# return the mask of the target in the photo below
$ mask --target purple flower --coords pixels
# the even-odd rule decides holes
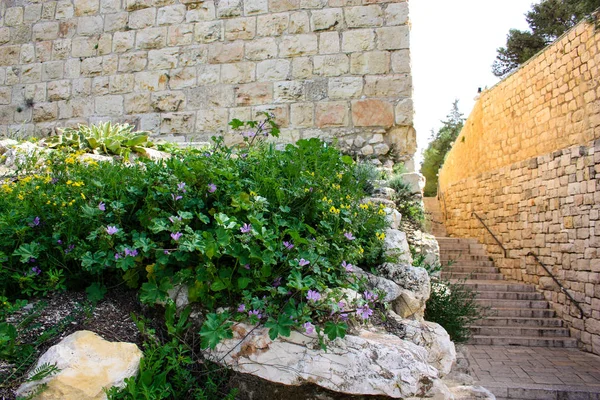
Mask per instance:
[[[294,246],[292,242],[284,241],[283,243],[284,247],[288,250],[292,250],[294,247]]]
[[[108,225],[110,226],[108,226],[106,227],[106,231],[109,235],[113,235],[117,233],[120,230],[117,227]]]
[[[321,299],[321,295],[319,292],[311,290],[309,290],[306,297],[308,301],[316,302],[320,300]]]
[[[244,267],[245,269],[250,270],[250,264],[245,264]]]
[[[342,321],[347,321],[349,317],[348,318],[348,314],[344,313],[339,315],[341,316],[340,317]]]
[[[138,251],[136,249],[132,249],[130,250],[129,248],[125,248],[124,252],[126,257],[127,256],[136,257],[138,255]]]
[[[245,223],[240,229],[241,233],[247,233],[251,232],[252,227],[251,224],[249,224]]]
[[[337,304],[338,308],[341,310],[343,310],[345,306],[345,303],[343,301],[339,301]]]
[[[243,132],[242,131],[242,135],[243,137],[252,138],[256,136],[256,132],[254,131],[249,131],[251,130]]]
[[[62,245],[63,241],[62,243],[62,240],[58,239],[60,240],[57,240],[57,244]]]
[[[303,324],[304,329],[306,334],[310,335],[314,333],[315,329],[314,325],[313,325],[309,322],[307,322]]]
[[[344,233],[344,235],[348,240],[352,240],[351,241],[356,239],[351,232],[348,232]]]
[[[378,299],[378,295],[376,294],[374,294],[368,291],[364,291],[363,295],[366,300],[370,302],[375,301]]]
[[[310,261],[308,261],[302,258],[299,262],[299,266],[303,267],[310,264]]]
[[[240,312],[240,313],[245,311],[246,309],[246,305],[242,303],[238,306],[237,311]]]
[[[354,266],[352,264],[348,263],[344,260],[341,265],[345,268],[346,272],[352,272]]]
[[[364,306],[358,308],[356,312],[356,313],[361,319],[366,320],[373,314],[373,310],[370,309],[368,305],[364,305]]]
[[[208,184],[208,191],[209,193],[213,193],[217,190],[217,186],[213,183],[209,183],[211,184]]]
[[[185,185],[186,187],[186,183],[184,182],[180,182],[182,183],[178,183],[177,186],[178,190],[184,193],[186,192]]]
[[[69,254],[75,247],[76,246],[72,244],[68,246],[64,251],[65,254]]]
[[[55,184],[58,183],[59,179],[57,178],[52,178],[51,183],[51,184]]]
[[[182,234],[183,233],[177,232],[175,233],[171,233],[171,235],[170,235],[173,240],[177,241],[181,238]]]
[[[29,222],[29,226],[31,227],[35,227],[40,225],[40,219],[37,215],[30,224]]]
[[[37,261],[36,258],[30,257],[28,261],[30,263],[35,263]]]
[[[262,315],[259,310],[253,310],[249,312],[248,313],[248,314],[250,318],[253,314],[254,315],[258,318],[260,319],[262,316]]]
[[[179,195],[171,194],[173,201],[177,201],[183,198],[183,197]]]
[[[165,250],[162,252],[166,255],[169,255],[171,253],[167,250]]]
[[[35,266],[31,268],[31,271],[37,275],[38,275],[42,272],[40,268],[36,266]]]
[[[169,217],[170,222],[173,224],[176,222],[174,221],[180,221],[183,219],[180,217]]]
[[[276,288],[280,286],[281,285],[282,277],[277,277],[273,282],[272,286]]]
[[[119,259],[122,258],[122,255],[119,253],[115,253],[114,257],[116,261],[117,260]]]
[[[106,210],[105,203],[101,201],[98,205],[98,209],[102,211],[105,211]]]

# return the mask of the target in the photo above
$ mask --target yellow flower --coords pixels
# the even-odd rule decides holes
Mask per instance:
[[[339,173],[338,172],[337,177],[338,179],[342,179],[343,178],[343,174]]]
[[[86,198],[84,194],[82,193],[80,193],[81,196],[83,200],[86,200]]]
[[[361,204],[359,207],[362,209],[366,210],[370,207],[366,204]]]
[[[257,193],[253,191],[250,191],[250,196],[257,196]]]
[[[332,213],[338,215],[340,212],[340,210],[335,208],[333,205],[329,210]]]
[[[309,188],[305,188],[304,191],[305,192],[309,192],[310,191]]]
[[[325,196],[326,197],[323,197],[322,201],[327,202],[328,200],[329,199]]]
[[[66,185],[71,185],[73,182],[70,180],[69,179],[66,183]]]
[[[386,215],[385,211],[382,209],[381,208],[378,212],[379,215]]]
[[[385,233],[383,233],[377,232],[376,235],[377,239],[382,240],[386,239],[385,238]]]
[[[24,196],[21,194],[20,194],[17,196],[19,200],[24,200]]]
[[[13,189],[7,184],[3,184],[1,187],[3,192],[7,193],[8,194],[12,193]]]
[[[364,253],[364,249],[361,247],[359,247],[359,253],[362,254]]]
[[[51,202],[49,199],[46,204],[48,205],[52,203]]]

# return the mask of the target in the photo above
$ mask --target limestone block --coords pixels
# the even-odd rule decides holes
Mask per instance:
[[[8,87],[4,87],[0,88],[0,104],[5,105],[10,104],[11,102],[11,89]]]
[[[151,111],[150,102],[150,92],[133,92],[135,93],[124,94],[124,106],[126,114],[136,114],[147,113]]]
[[[275,12],[288,11],[293,10],[299,8],[300,4],[300,0],[269,0],[269,8],[270,12]]]
[[[40,4],[29,4],[31,5],[26,5],[24,8],[23,20],[24,24],[31,24],[36,22],[40,20],[41,16],[42,5]]]
[[[292,79],[307,79],[313,76],[313,60],[309,57],[297,57],[292,60]]]
[[[36,61],[41,62],[49,61],[51,60],[52,48],[52,41],[43,41],[41,42],[35,43],[36,51]]]
[[[127,343],[115,343],[107,342],[91,331],[78,331],[68,336],[41,356],[37,363],[37,367],[46,364],[56,365],[60,372],[40,381],[36,381],[24,384],[18,389],[19,396],[24,396],[35,391],[39,385],[46,384],[46,389],[37,398],[44,400],[61,398],[66,399],[100,399],[106,397],[103,389],[113,387],[125,387],[125,379],[137,375],[139,364],[143,354],[135,344]]]
[[[404,26],[390,27],[385,27],[376,29],[377,37],[377,48],[380,50],[392,50],[409,49],[409,27],[405,25]]]
[[[215,132],[227,125],[228,121],[228,113],[227,109],[219,108],[214,109],[206,110],[200,110],[197,112],[196,123],[196,129],[199,131]]]
[[[194,24],[178,24],[173,26],[169,26],[168,29],[167,46],[180,46],[189,45],[193,43],[194,37]]]
[[[349,69],[349,57],[344,54],[336,54],[332,55],[314,56],[314,74],[318,75],[329,76],[338,76],[343,75],[348,73]]]
[[[282,37],[279,49],[279,53],[281,57],[296,57],[306,55],[318,54],[318,36],[314,34],[302,34],[300,35],[290,35]]]
[[[102,77],[97,77],[92,80],[92,95],[96,96],[109,94],[110,90],[109,89],[109,77],[108,77],[100,76]]]
[[[172,48],[166,48],[158,50],[150,50],[148,53],[148,70],[171,69],[176,68],[178,64],[179,49],[176,47]]]
[[[71,47],[71,53],[72,57],[91,57],[95,56],[97,52],[96,47],[98,43],[97,39],[87,38],[78,38],[72,40]]]
[[[252,62],[239,62],[241,63],[229,64],[223,64],[221,67],[221,83],[233,84],[246,83],[251,82],[255,80],[255,64]]]
[[[408,23],[409,13],[409,8],[407,2],[401,2],[397,3],[388,4],[385,10],[385,25],[404,25]]]
[[[410,73],[410,50],[400,50],[392,53],[392,70],[396,73]]]
[[[245,55],[246,59],[251,60],[259,61],[277,57],[278,47],[276,40],[273,38],[267,37],[265,38],[257,39],[250,41],[245,44]]]
[[[204,86],[188,89],[186,91],[188,105],[189,109],[206,109],[230,107],[234,105],[234,90],[232,86],[226,85],[218,85],[214,86]]]
[[[295,127],[312,127],[314,124],[314,103],[295,103],[291,105],[291,125]]]
[[[275,81],[284,80],[288,78],[290,71],[291,64],[289,60],[276,59],[272,60],[267,60],[257,63],[257,69],[256,76],[259,81]]]
[[[210,21],[216,19],[216,13],[215,2],[211,1],[194,4],[194,7],[189,7],[186,13],[186,22]]]
[[[244,14],[246,15],[263,14],[268,12],[268,0],[245,0],[244,3]]]
[[[181,48],[179,60],[179,65],[183,67],[184,66],[194,66],[200,64],[208,64],[208,45],[200,45],[186,46]]]
[[[237,41],[235,42],[225,43],[219,42],[215,43],[211,43],[208,47],[208,59],[209,63],[221,63],[219,64],[237,62],[243,59],[244,53],[244,45],[243,41]]]
[[[301,81],[284,81],[282,82],[276,82],[274,85],[274,103],[291,102],[297,102],[304,101],[304,83]]]
[[[103,32],[104,24],[104,19],[100,16],[88,16],[86,17],[80,17],[78,21],[77,30],[78,35],[85,36],[99,35]]]
[[[23,23],[23,19],[24,11],[23,7],[10,7],[6,9],[4,16],[4,24],[7,26],[14,26],[19,25]]]
[[[229,121],[233,120],[234,119],[238,119],[242,121],[247,121],[252,119],[252,111],[251,107],[235,107],[230,109],[229,110]],[[232,130],[230,126],[230,131],[234,131]]]
[[[157,19],[156,21],[158,25],[166,25],[179,24],[183,22],[185,18],[186,10],[186,6],[182,4],[178,4],[159,8],[157,14]]]
[[[394,124],[394,116],[392,104],[386,101],[375,99],[365,99],[363,100],[357,100],[352,102],[352,117],[354,125],[358,127],[378,126],[389,127]]]
[[[102,57],[95,57],[91,58],[84,59],[81,63],[81,67],[80,71],[81,75],[86,76],[97,76],[101,74],[103,69],[102,68],[103,66]]]
[[[73,3],[74,4],[75,16],[80,16],[96,14],[100,8],[100,0],[74,0]]]
[[[59,20],[72,18],[74,15],[74,7],[72,2],[68,0],[64,0],[62,1],[58,1],[56,6],[55,17],[55,18]]]
[[[392,98],[405,97],[411,97],[412,93],[412,81],[410,75],[406,74],[399,74],[389,75],[376,76],[365,76],[365,95],[369,97],[388,97]]]
[[[55,19],[56,5],[56,1],[51,1],[53,2],[48,2],[43,4],[42,7],[41,19],[45,20],[54,19]]]
[[[128,93],[134,90],[134,74],[120,74],[118,75],[114,75],[110,77],[109,89],[110,93]]]
[[[170,111],[177,111],[184,108],[185,102],[185,96],[183,92],[177,91],[166,91],[160,92],[152,93],[151,98],[151,103],[153,110],[157,112]]]
[[[21,66],[21,83],[27,83],[40,82],[41,78],[42,64],[40,63],[33,64],[29,64]]]
[[[47,91],[48,101],[66,100],[70,98],[71,90],[70,80],[59,80],[55,81],[48,82],[47,87]]]
[[[149,27],[154,26],[156,20],[156,16],[157,12],[156,8],[146,8],[131,12],[129,15],[128,27],[132,29],[141,29]]]
[[[319,34],[319,54],[332,54],[340,52],[340,38],[338,32],[324,32]]]
[[[261,115],[266,112],[272,114],[276,123],[285,128],[289,125],[289,105],[260,105],[253,108],[253,113],[252,117],[256,120],[263,118]]]
[[[313,10],[311,17],[311,26],[313,31],[318,31],[334,29],[341,29],[343,24],[344,16],[341,8],[329,8],[321,10]]]
[[[170,71],[169,80],[169,85],[171,89],[179,89],[188,87],[192,87],[196,85],[196,80],[197,72],[196,68],[192,67],[184,67],[186,68],[181,68]]]
[[[80,78],[78,79],[74,79],[72,82],[72,92],[73,96],[86,96],[91,94],[91,79],[89,78]]]
[[[220,73],[221,65],[199,65],[197,68],[197,75],[198,85],[206,85],[215,84],[220,82]]]
[[[221,0],[215,4],[217,4],[216,10],[217,12],[217,17],[222,18],[229,18],[239,16],[241,16],[243,12],[243,0]]]
[[[387,155],[390,150],[390,146],[385,143],[379,143],[373,146],[373,153],[378,156],[380,156]]]
[[[4,44],[10,41],[10,28],[6,27],[0,27],[0,44]]]
[[[95,111],[94,106],[94,99],[90,97],[83,98],[74,98],[71,100],[73,116],[74,117],[88,118],[89,116],[94,114]]]
[[[111,53],[112,51],[112,35],[110,34],[105,34],[101,35],[98,41],[98,54],[101,55],[106,55]]]
[[[316,126],[320,128],[329,127],[334,127],[347,126],[349,122],[348,104],[345,102],[321,102],[316,105],[315,116]]]
[[[240,39],[241,40],[246,40],[253,39],[256,34],[256,17],[250,17],[248,18],[237,18],[225,21],[225,39],[231,41]]]
[[[289,25],[289,13],[280,13],[278,14],[259,15],[257,18],[257,36],[261,37],[264,36],[280,36],[284,34],[287,30]]]
[[[51,21],[53,22],[43,22],[37,23],[33,25],[32,36],[32,40],[35,41],[49,40],[53,40],[58,38],[59,26],[58,22]]]
[[[328,91],[330,99],[345,99],[349,98],[358,97],[362,94],[363,84],[363,79],[360,77],[343,77],[341,78],[335,78],[329,79],[328,86]]]
[[[162,119],[160,127],[160,134],[169,134],[192,133],[194,132],[196,113],[194,112],[182,112],[178,113],[170,113],[162,114]]]
[[[273,84],[266,82],[256,82],[251,84],[240,85],[236,88],[235,97],[235,105],[258,105],[272,102],[273,98]]]
[[[119,61],[118,68],[119,72],[134,72],[143,70],[146,66],[147,62],[147,52],[135,52],[131,53],[124,54],[119,57]]]
[[[298,11],[290,14],[290,20],[288,30],[288,34],[301,34],[310,32],[310,23],[308,13],[304,11]]]
[[[100,96],[95,98],[95,110],[97,114],[104,115],[122,115],[124,110],[123,103],[123,96],[119,95],[107,95],[105,96]]]
[[[56,119],[58,115],[58,105],[54,101],[50,103],[38,103],[34,104],[33,109],[33,121],[36,122],[51,121]]]
[[[395,108],[395,119],[397,125],[413,125],[414,109],[413,102],[411,98],[407,98],[405,99],[401,99],[397,104]]]
[[[353,53],[351,56],[351,63],[350,70],[352,74],[360,75],[375,74],[387,74],[390,69],[390,56],[389,52],[383,51],[372,51],[374,52],[358,53]]]
[[[300,0],[300,8],[305,9],[318,9],[323,8],[328,5],[328,0]]]
[[[124,32],[115,32],[113,36],[113,52],[119,53],[123,53],[132,49],[133,49],[135,41],[135,31],[128,31]]]
[[[136,48],[141,49],[155,49],[163,47],[166,45],[167,27],[161,27],[159,28],[147,28],[136,31]]]
[[[100,11],[102,14],[115,13],[123,10],[123,9],[121,5],[121,0],[101,0],[100,3]]]
[[[15,45],[8,45],[0,47],[0,66],[6,66],[15,65],[19,63],[19,58],[20,54],[21,46]]]
[[[375,31],[372,29],[359,29],[355,30],[347,31],[342,33],[342,52],[360,52],[367,51],[375,49],[375,39],[376,41]]]
[[[29,64],[34,62],[35,60],[35,46],[32,44],[24,44],[21,48],[20,59],[20,63],[23,64]]]
[[[362,28],[379,26],[383,26],[383,14],[382,7],[378,5],[366,5],[368,6],[350,7],[344,8],[344,15],[348,28]]]
[[[47,87],[46,83],[39,83],[35,84],[29,84],[25,86],[25,99],[33,99],[34,102],[43,102],[47,100]],[[13,96],[14,96],[13,100],[17,100],[18,94],[13,90]],[[22,102],[23,100],[18,99]]]

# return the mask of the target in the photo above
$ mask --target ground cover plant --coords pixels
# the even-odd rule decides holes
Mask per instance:
[[[68,146],[35,160],[36,166],[20,169],[27,171],[0,184],[0,234],[4,239],[0,245],[0,293],[10,303],[23,296],[42,296],[56,291],[85,289],[92,300],[100,299],[113,286],[124,285],[139,291],[141,301],[150,304],[166,300],[168,291],[178,285],[188,287],[190,301],[202,304],[207,317],[200,332],[203,347],[214,347],[220,340],[231,336],[230,327],[233,321],[261,322],[270,329],[271,336],[288,335],[292,329],[318,333],[321,340],[345,336],[348,319],[363,320],[371,316],[374,296],[370,292],[350,305],[339,288],[363,289],[351,273],[353,265],[369,266],[381,256],[385,214],[380,206],[361,203],[367,183],[358,180],[353,160],[318,139],[304,140],[280,150],[262,140],[279,132],[270,117],[261,122],[232,121],[232,125],[245,139],[245,147],[231,148],[217,140],[215,147],[207,151],[192,150],[179,152],[166,161],[140,161],[133,163],[80,161],[81,151]]]

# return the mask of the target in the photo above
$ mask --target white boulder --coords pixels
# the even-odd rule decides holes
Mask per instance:
[[[385,233],[385,237],[383,246],[386,256],[395,258],[399,263],[412,264],[413,261],[408,242],[406,233],[396,229],[387,229]]]

